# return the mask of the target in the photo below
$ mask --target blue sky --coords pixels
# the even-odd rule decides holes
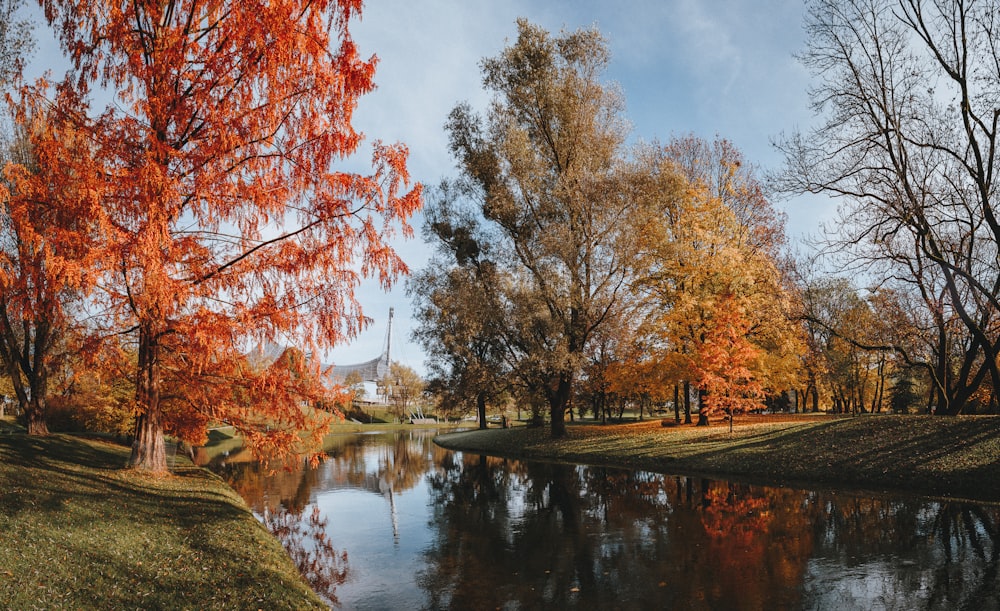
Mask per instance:
[[[779,167],[782,158],[769,144],[779,134],[807,128],[813,120],[807,97],[808,74],[792,55],[804,46],[802,0],[619,0],[615,2],[586,0],[366,0],[362,18],[350,28],[364,56],[378,55],[377,90],[361,100],[354,123],[370,140],[401,141],[411,148],[410,169],[414,179],[431,186],[455,172],[443,127],[448,111],[464,100],[483,110],[489,100],[481,85],[479,60],[497,54],[516,34],[515,20],[520,16],[551,31],[596,26],[609,41],[612,57],[605,79],[619,83],[624,93],[635,139],[667,141],[672,135],[694,134],[710,140],[718,135],[734,142],[751,162],[764,169]],[[373,283],[364,283],[359,294],[364,310],[376,322],[351,344],[333,350],[327,359],[340,365],[364,361],[379,355],[386,332],[385,322],[389,307],[396,309],[393,357],[423,373],[423,352],[408,339],[413,326],[409,302],[402,283],[387,294]],[[811,198],[798,198],[777,203],[788,215],[788,235],[793,241],[818,230],[820,220],[832,216],[833,205]],[[420,217],[415,219],[416,238],[396,245],[414,271],[426,265],[431,249],[420,239]],[[41,27],[32,73],[54,65],[59,52]],[[370,157],[363,151],[355,163],[362,163]]]

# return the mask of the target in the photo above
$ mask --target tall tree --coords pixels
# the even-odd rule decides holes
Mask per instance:
[[[997,388],[1000,351],[1000,224],[996,196],[1000,70],[1000,46],[996,45],[1000,3],[995,0],[942,2],[925,0],[813,0],[807,8],[808,45],[801,59],[818,79],[811,95],[821,123],[806,135],[796,134],[779,144],[788,159],[781,186],[788,191],[822,193],[845,198],[838,242],[873,277],[922,297],[939,331],[943,322],[955,316],[965,327],[961,362],[952,373],[939,368],[938,413],[957,414],[967,409],[970,399],[987,379]]]
[[[648,183],[641,191],[647,214],[641,232],[641,256],[635,259],[633,288],[643,296],[641,333],[663,354],[658,358],[675,373],[675,382],[725,380],[727,385],[711,383],[727,396],[737,397],[736,384],[745,383],[747,396],[759,398],[761,389],[775,392],[792,387],[798,363],[799,335],[790,318],[790,301],[776,258],[783,240],[782,223],[733,148],[720,144],[712,146],[690,137],[667,145],[647,147],[639,157]],[[734,355],[753,352],[754,358],[726,359],[716,354],[711,367],[706,367],[709,344],[724,342]],[[738,324],[749,345],[730,342],[735,331],[722,327]],[[708,424],[707,417],[718,403],[713,400],[703,406],[699,424]],[[731,365],[733,371],[723,372],[722,368]]]
[[[454,108],[447,125],[452,151],[469,193],[498,247],[497,263],[508,278],[506,302],[511,311],[507,345],[518,353],[516,368],[525,388],[546,398],[554,438],[565,435],[565,418],[589,340],[617,303],[625,283],[627,242],[631,239],[626,222],[631,203],[620,183],[622,148],[626,131],[620,92],[598,81],[609,59],[606,43],[596,30],[582,30],[555,35],[519,19],[517,40],[495,57],[482,61],[483,83],[494,99],[485,117],[477,116],[467,104]]]
[[[367,176],[335,170],[335,162],[357,151],[363,137],[350,125],[359,97],[372,89],[375,59],[362,60],[348,30],[349,21],[360,13],[361,0],[285,0],[258,2],[176,0],[127,2],[43,0],[42,4],[75,68],[72,77],[84,90],[99,84],[117,91],[117,103],[80,125],[96,148],[99,164],[80,168],[80,173],[99,174],[108,181],[100,219],[106,234],[104,293],[99,299],[114,324],[135,332],[138,356],[136,399],[138,419],[130,466],[155,472],[166,469],[163,430],[190,430],[182,424],[197,416],[229,420],[257,446],[278,452],[300,441],[294,430],[309,427],[296,379],[286,367],[252,372],[241,355],[251,347],[290,333],[306,354],[314,354],[356,333],[365,320],[352,294],[362,274],[376,276],[385,287],[407,268],[386,240],[400,230],[410,233],[406,220],[420,204],[420,188],[409,189],[405,146],[374,145],[374,173]],[[189,393],[182,410],[166,410],[160,399],[167,381]],[[234,379],[253,404],[217,391],[233,387]]]

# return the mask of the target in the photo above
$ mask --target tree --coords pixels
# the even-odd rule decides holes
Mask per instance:
[[[894,383],[890,392],[890,403],[892,410],[896,413],[905,414],[911,412],[911,407],[916,406],[920,398],[916,392],[913,371],[909,369],[901,369],[894,378]]]
[[[286,367],[256,372],[245,366],[247,348],[291,333],[306,354],[314,354],[356,333],[365,321],[352,293],[361,275],[375,276],[387,287],[407,268],[386,240],[397,232],[410,233],[406,220],[420,204],[420,187],[409,189],[405,146],[374,144],[374,173],[368,176],[335,170],[334,162],[357,151],[362,138],[350,125],[359,97],[372,89],[375,58],[362,60],[348,30],[349,20],[360,13],[361,0],[198,3],[193,0],[105,3],[44,0],[45,13],[74,64],[72,79],[85,92],[98,83],[117,91],[117,103],[79,125],[97,150],[97,159],[78,170],[106,180],[100,222],[104,231],[102,303],[107,305],[108,326],[133,332],[138,356],[136,391],[137,425],[130,466],[160,472],[166,468],[163,432],[193,431],[187,424],[209,417],[233,423],[256,448],[280,454],[301,441],[292,431],[310,426],[301,393],[322,394],[322,389],[304,389]],[[187,397],[167,411],[160,398],[168,383]],[[316,443],[323,431],[312,428],[310,439]],[[236,386],[240,397],[223,391]]]
[[[1000,2],[931,2],[923,0],[814,0],[807,9],[808,46],[801,59],[819,80],[811,93],[821,124],[806,135],[796,134],[779,143],[788,163],[778,182],[785,191],[821,193],[845,198],[838,236],[834,243],[875,282],[918,297],[939,336],[936,363],[931,365],[938,413],[955,415],[967,410],[976,391],[988,380],[997,389],[1000,348],[1000,267],[996,264],[1000,241],[1000,220],[996,206],[997,118],[1000,114],[1000,55],[996,28]],[[961,321],[963,337],[945,339],[949,319]]]
[[[794,386],[800,349],[799,332],[791,320],[791,301],[776,259],[783,237],[782,224],[760,192],[759,184],[745,169],[736,150],[727,145],[709,146],[693,138],[662,147],[650,146],[639,157],[648,183],[641,190],[646,212],[641,231],[640,256],[635,259],[633,289],[643,296],[641,332],[647,344],[660,352],[661,369],[671,370],[674,384],[686,381],[711,385],[718,397],[704,401],[698,424],[706,425],[713,408],[747,406],[739,397],[761,398],[763,391],[776,392]]]
[[[763,395],[763,388],[752,372],[751,365],[759,352],[746,336],[750,326],[737,300],[730,294],[720,296],[714,305],[711,322],[697,344],[692,365],[693,380],[697,386],[705,391],[706,396],[699,413],[700,425],[703,418],[706,422],[712,412],[725,411],[729,419],[730,433],[733,425],[733,416],[758,406]]]
[[[39,97],[26,88],[16,113],[15,138],[9,145],[4,172],[7,198],[0,202],[0,356],[25,419],[28,434],[48,434],[45,418],[50,374],[58,367],[58,361],[68,353],[65,344],[70,327],[75,324],[72,310],[86,293],[95,276],[89,266],[96,246],[99,184],[74,169],[75,164],[92,158],[93,149],[85,134],[76,127],[77,100],[69,89],[59,91],[52,109],[37,104]]]
[[[366,391],[361,374],[357,371],[352,371],[344,378],[344,386],[351,392],[351,402],[356,401],[364,398]]]
[[[476,237],[478,226],[474,219],[458,216],[449,204],[456,195],[454,190],[460,186],[445,182],[425,210],[427,240],[437,243],[439,253],[426,268],[415,275],[408,284],[408,292],[414,297],[415,317],[420,322],[413,335],[427,351],[429,368],[443,402],[454,405],[471,404],[476,408],[480,429],[487,428],[486,412],[488,403],[499,397],[510,387],[512,366],[504,331],[507,325],[502,298],[502,274],[494,261],[490,243],[480,243]]]
[[[62,347],[67,353],[58,359],[58,367],[53,368],[49,375],[50,392],[46,404],[48,425],[55,430],[86,431],[112,434],[121,439],[128,439],[134,432],[135,424],[134,401],[134,375],[136,357],[135,353],[113,342],[103,342],[99,353],[82,349],[82,343],[88,340],[85,329],[73,327]]]
[[[555,37],[524,20],[518,20],[518,39],[496,56],[482,61],[483,83],[494,99],[485,117],[477,116],[468,105],[459,105],[451,112],[447,125],[452,154],[458,162],[465,201],[483,219],[485,239],[495,245],[497,271],[504,276],[502,305],[508,322],[505,343],[515,359],[514,370],[526,392],[545,397],[550,415],[552,437],[565,436],[565,417],[592,333],[605,321],[624,290],[628,244],[632,237],[626,222],[632,203],[622,182],[622,147],[626,132],[620,92],[598,80],[608,61],[607,45],[596,29],[565,32]]]
[[[415,370],[398,362],[393,362],[390,366],[388,390],[389,397],[395,407],[397,415],[402,419],[407,413],[409,408],[422,394],[426,384]]]

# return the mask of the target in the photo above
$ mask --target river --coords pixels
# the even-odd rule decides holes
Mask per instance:
[[[822,490],[811,491],[597,467],[517,461],[452,452],[433,445],[434,431],[397,432],[330,436],[326,458],[317,468],[270,472],[237,450],[221,456],[199,451],[200,461],[222,475],[246,500],[257,516],[280,538],[311,584],[336,609],[977,609],[1000,609],[1000,508],[989,505]]]

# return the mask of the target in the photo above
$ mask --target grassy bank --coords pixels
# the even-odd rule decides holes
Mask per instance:
[[[196,467],[180,467],[172,477],[152,478],[121,470],[127,459],[127,449],[99,441],[58,435],[33,439],[20,434],[2,434],[0,442],[0,609],[326,609],[304,582],[278,541],[254,518],[240,497],[215,475]]]
[[[836,486],[867,490],[881,490],[1000,502],[1000,418],[989,416],[946,418],[923,416],[867,416],[855,418],[831,419],[790,418],[778,421],[738,420],[731,435],[724,424],[701,429],[690,425],[662,427],[658,421],[614,426],[570,425],[567,439],[550,440],[547,429],[517,429],[460,432],[439,436],[436,441],[446,448],[519,458],[551,460],[628,467],[667,473],[716,476],[748,481],[809,487]]]

